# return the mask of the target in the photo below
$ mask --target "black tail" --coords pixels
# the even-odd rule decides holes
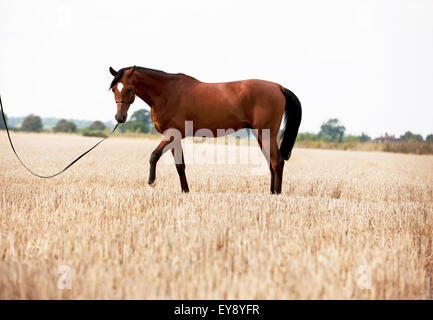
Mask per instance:
[[[284,115],[285,115],[283,132],[281,145],[280,146],[280,152],[284,160],[288,160],[291,156],[291,152],[295,143],[301,121],[302,115],[302,111],[301,104],[299,100],[294,93],[287,89],[282,87],[281,89],[284,96],[286,100],[285,109]]]

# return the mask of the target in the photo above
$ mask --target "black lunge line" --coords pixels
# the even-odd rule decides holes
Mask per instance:
[[[0,104],[2,116],[7,134],[11,147],[17,158],[24,168],[33,175],[40,178],[52,178],[64,172],[68,169],[80,159],[85,155],[95,148],[102,142],[112,135],[118,127],[119,123],[117,123],[109,135],[101,140],[92,147],[78,157],[68,165],[62,170],[52,175],[46,176],[40,175],[35,173],[25,165],[18,155],[11,140],[11,139],[5,116],[1,99],[1,95],[0,98]]]

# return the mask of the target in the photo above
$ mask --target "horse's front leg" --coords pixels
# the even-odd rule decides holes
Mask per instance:
[[[152,153],[149,160],[150,166],[149,177],[148,184],[151,185],[153,184],[156,178],[156,165],[158,161],[163,154],[174,147],[173,146],[169,144],[173,142],[173,139],[172,139],[165,137],[163,139],[157,147]]]
[[[187,193],[189,192],[189,189],[185,173],[185,164],[182,147],[181,140],[176,139],[174,143],[174,148],[171,149],[174,158],[177,171],[179,175],[181,186],[182,192]]]

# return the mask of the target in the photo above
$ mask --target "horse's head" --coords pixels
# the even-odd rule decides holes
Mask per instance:
[[[117,107],[117,112],[115,116],[115,120],[119,123],[124,123],[127,118],[127,113],[130,106],[135,100],[135,92],[132,79],[133,74],[135,70],[135,66],[133,67],[120,69],[119,71],[115,71],[111,66],[109,70],[114,77],[114,78],[109,88],[113,91]]]

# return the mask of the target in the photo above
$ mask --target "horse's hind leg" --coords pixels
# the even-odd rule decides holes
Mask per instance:
[[[270,192],[271,194],[275,194],[275,173],[271,165],[269,165],[270,170],[271,174],[271,179]]]
[[[270,163],[275,174],[274,187],[274,192],[272,193],[279,194],[281,193],[284,167],[284,160],[279,150],[276,137],[275,138],[271,138],[270,145]]]
[[[180,140],[176,140],[173,149],[171,149],[175,162],[176,168],[179,175],[182,191],[183,192],[188,193],[189,189],[185,173],[185,163],[184,158],[181,141]]]
[[[163,154],[170,149],[171,149],[169,145],[173,140],[174,139],[170,139],[164,138],[157,147],[152,153],[149,160],[150,165],[149,176],[148,184],[151,185],[153,184],[156,178],[156,165],[158,161]]]
[[[256,137],[261,150],[264,155],[267,162],[268,163],[271,175],[270,192],[272,194],[276,193],[275,192],[275,172],[271,164],[269,153],[269,150],[263,148],[262,141],[262,134],[261,130],[252,130],[253,133],[255,137]]]

